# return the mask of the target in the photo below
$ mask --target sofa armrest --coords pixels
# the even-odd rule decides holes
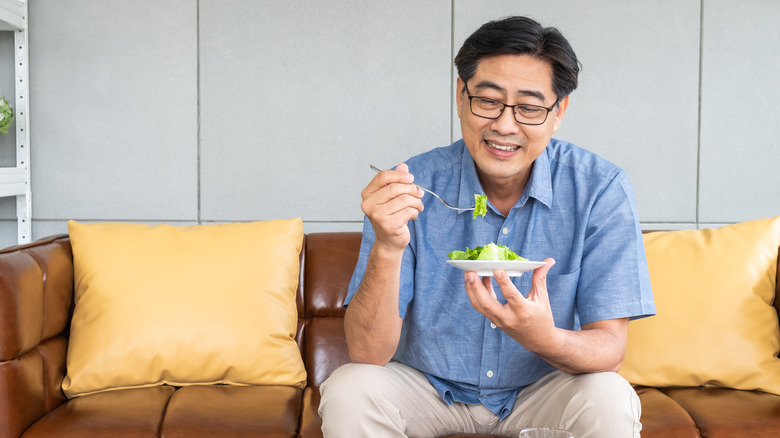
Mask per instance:
[[[780,248],[778,248],[777,270],[776,273],[776,281],[775,285],[776,289],[776,293],[774,303],[776,309],[778,314],[778,318],[780,319]]]
[[[0,438],[17,437],[35,421],[65,401],[65,397],[60,387],[64,375],[69,325],[73,302],[73,273],[72,252],[68,236],[54,236],[26,245],[13,247],[0,251],[0,419]]]

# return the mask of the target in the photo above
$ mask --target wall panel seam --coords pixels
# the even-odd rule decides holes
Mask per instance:
[[[196,104],[197,108],[196,156],[196,182],[197,186],[196,191],[196,203],[197,215],[196,219],[198,224],[202,223],[202,208],[201,204],[202,194],[202,183],[201,172],[202,168],[201,161],[201,124],[202,120],[201,109],[201,67],[200,62],[201,58],[200,31],[200,1],[196,0],[196,78]]]
[[[700,0],[699,46],[698,73],[698,81],[697,136],[696,174],[695,210],[695,220],[696,228],[700,228],[700,208],[701,186],[700,180],[701,176],[701,150],[702,146],[701,142],[702,134],[702,101],[703,79],[703,53],[704,31],[704,0]]]

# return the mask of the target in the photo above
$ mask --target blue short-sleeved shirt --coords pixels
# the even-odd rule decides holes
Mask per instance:
[[[432,196],[423,196],[424,211],[410,223],[411,241],[404,254],[401,272],[399,312],[404,322],[399,344],[393,359],[424,372],[446,402],[482,403],[502,419],[510,413],[518,391],[553,370],[552,366],[517,343],[472,307],[465,290],[463,272],[446,263],[448,252],[496,242],[531,260],[542,260],[551,256],[557,261],[546,277],[555,326],[576,331],[583,324],[601,320],[629,317],[633,319],[655,314],[643,243],[632,190],[626,173],[615,165],[572,144],[553,139],[534,163],[530,179],[522,196],[506,218],[488,202],[488,215],[473,220],[472,212],[459,213],[448,209]],[[416,183],[434,191],[452,205],[474,207],[474,194],[485,195],[476,173],[475,164],[463,140],[410,158],[407,163]],[[351,300],[362,280],[375,236],[370,222],[366,219],[358,263],[350,284],[346,304]],[[512,279],[524,296],[531,288],[531,274]],[[498,292],[500,302],[506,302]]]

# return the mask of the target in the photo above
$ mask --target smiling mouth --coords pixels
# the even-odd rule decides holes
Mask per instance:
[[[503,145],[495,143],[490,141],[486,141],[487,146],[491,148],[503,151],[511,152],[516,150],[520,148],[520,146],[516,145]]]

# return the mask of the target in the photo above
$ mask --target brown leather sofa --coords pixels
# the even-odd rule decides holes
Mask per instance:
[[[322,437],[317,409],[319,401],[318,387],[334,369],[348,360],[342,325],[342,303],[357,256],[360,233],[315,233],[307,235],[301,257],[302,265],[298,296],[299,327],[298,341],[308,374],[307,387],[303,390],[291,387],[239,387],[223,386],[161,387],[118,390],[67,400],[60,388],[64,374],[73,292],[72,250],[67,236],[57,236],[0,251],[0,438],[21,437],[212,437]],[[757,392],[712,388],[660,388],[638,387],[642,409],[643,437],[780,437],[780,396]]]

